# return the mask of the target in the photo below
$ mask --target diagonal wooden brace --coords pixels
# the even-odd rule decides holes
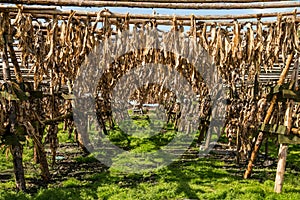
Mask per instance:
[[[264,137],[264,133],[260,131],[258,136],[253,150],[246,170],[244,176],[245,179],[249,178],[251,175],[253,164],[257,156],[262,143]],[[277,83],[277,85],[282,85],[284,82],[285,78],[287,75],[294,56],[294,52],[290,54],[289,53],[287,60],[285,68],[283,70]],[[268,109],[266,116],[264,120],[264,124],[268,124],[270,120],[274,110],[274,108],[277,102],[277,94],[275,94],[272,98],[270,105],[270,106]]]

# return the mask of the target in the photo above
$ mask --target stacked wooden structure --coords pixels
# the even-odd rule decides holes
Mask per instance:
[[[10,143],[14,157],[15,171],[18,188],[24,190],[25,186],[22,169],[22,157],[20,157],[22,136],[27,135],[32,138],[35,144],[37,159],[41,163],[42,177],[47,181],[50,177],[48,166],[42,142],[44,127],[49,124],[48,135],[54,159],[57,146],[57,122],[65,120],[72,126],[71,111],[71,99],[65,96],[72,94],[72,86],[86,57],[100,41],[108,37],[114,37],[120,32],[134,29],[157,28],[169,26],[171,31],[178,31],[196,39],[201,46],[210,54],[224,82],[231,89],[230,106],[244,102],[248,103],[236,110],[232,109],[228,117],[226,133],[237,137],[237,151],[252,151],[245,177],[250,176],[254,162],[265,135],[277,131],[267,127],[270,123],[284,126],[283,135],[299,135],[297,120],[293,119],[291,115],[298,116],[298,105],[294,103],[299,100],[298,89],[298,71],[300,47],[300,19],[298,11],[258,14],[205,16],[189,15],[182,16],[164,15],[129,14],[113,13],[107,9],[103,9],[97,12],[67,11],[61,11],[54,6],[120,7],[162,8],[177,9],[226,9],[291,8],[300,7],[300,2],[290,1],[266,1],[245,0],[241,1],[229,0],[225,1],[203,0],[178,0],[170,2],[165,0],[141,1],[114,1],[20,0],[5,0],[1,3],[17,3],[17,7],[7,4],[0,5],[0,46],[1,54],[0,77],[2,90],[0,135],[3,141],[7,141],[8,135],[13,135],[15,139]],[[275,188],[276,192],[281,192],[287,147],[287,143],[280,146],[277,182]],[[278,119],[273,115],[275,111],[279,112],[284,106],[285,120]],[[272,92],[266,97],[266,86],[272,86]],[[47,7],[41,6],[34,6],[26,7],[25,4],[52,5]],[[250,137],[256,137],[255,145],[250,141]],[[238,127],[234,132],[230,129],[234,126]],[[268,110],[263,109],[268,104]],[[20,130],[27,133],[20,134]],[[80,138],[84,141],[88,138]]]

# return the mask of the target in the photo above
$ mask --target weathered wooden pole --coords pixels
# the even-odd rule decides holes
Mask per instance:
[[[130,19],[129,23],[138,23],[134,20],[141,20],[156,19],[158,23],[160,20],[165,21],[169,21],[170,26],[172,23],[172,19],[174,18],[174,14],[166,15],[158,14],[160,15],[147,14],[115,13],[103,12],[99,13],[99,11],[82,11],[76,10],[76,16],[80,16],[83,18],[88,15],[90,18],[95,20],[98,14],[102,17],[115,18],[126,18],[127,15]],[[213,15],[195,15],[195,20],[218,20],[220,24],[226,23],[229,26],[234,26],[234,23],[226,21],[220,22],[219,20],[247,19],[255,18],[253,19],[261,18],[278,17],[279,12],[269,12],[267,13],[247,14],[243,14]],[[63,10],[59,10],[54,6],[31,6],[29,7],[24,5],[22,13],[29,13],[37,17],[52,18],[54,14],[63,17],[69,17],[71,11]],[[18,8],[16,6],[0,5],[0,11],[9,11],[11,15],[15,16],[18,12]],[[183,25],[190,25],[190,15],[176,15],[176,19],[183,21]],[[288,12],[280,12],[281,16],[290,16],[295,13],[290,11]],[[268,24],[273,22],[264,21],[264,24]],[[300,14],[300,11],[297,11],[296,14]],[[209,21],[205,23],[210,24]],[[254,20],[252,23],[255,24]],[[241,21],[239,23],[243,23]],[[214,22],[210,22],[213,24]]]
[[[276,176],[275,180],[275,184],[274,191],[277,193],[281,193],[284,179],[285,168],[287,155],[288,145],[289,144],[280,144],[280,147],[278,155],[278,162]]]
[[[288,148],[288,144],[280,144],[280,146],[278,156],[278,161],[277,170],[276,174],[274,191],[277,193],[281,193],[283,185],[284,180],[284,176],[286,163]],[[287,128],[287,135],[289,135],[291,129],[292,121],[292,111],[294,103],[293,100],[291,100],[287,103],[289,104],[285,114],[285,117],[284,124]]]
[[[34,133],[35,132],[37,136],[37,140],[34,140],[35,143],[37,147],[37,149],[39,160],[40,167],[41,171],[41,176],[44,182],[46,183],[50,180],[51,176],[49,170],[49,166],[48,164],[47,157],[46,153],[44,149],[44,145],[42,143],[43,131],[44,133],[45,126],[39,123],[38,124],[34,129]]]
[[[23,146],[18,142],[20,141],[17,141],[13,144],[12,144],[10,148],[13,159],[14,172],[15,176],[16,188],[18,190],[26,191],[26,185],[24,173],[23,162],[22,153],[23,155]],[[7,48],[5,43],[2,48],[2,53],[3,71],[3,75],[4,81],[10,81],[11,79],[10,71],[9,66],[7,54]],[[16,102],[12,101],[11,104],[9,112],[9,120],[10,124],[9,129],[10,134],[14,134],[15,130],[17,117],[16,114],[17,110],[16,109]]]
[[[3,73],[3,80],[6,81],[11,80],[10,68],[8,60],[7,49],[6,45],[3,45],[3,51],[2,49],[1,54],[3,69],[2,67]]]
[[[45,5],[68,6],[72,6],[95,7],[126,7],[149,8],[158,8],[181,9],[254,9],[277,8],[294,8],[300,6],[300,2],[272,2],[266,3],[262,2],[250,3],[249,2],[245,3],[184,3],[162,2],[152,2],[142,1],[138,2],[126,1],[111,1],[91,0],[87,1],[81,0],[75,0],[71,1],[67,0],[2,0],[3,3],[19,4],[36,5],[34,4],[41,5]]]
[[[249,178],[251,175],[253,164],[257,156],[262,143],[263,142],[264,134],[263,132],[260,132],[257,137],[257,139],[253,150],[246,170],[244,176],[245,179]],[[294,56],[294,52],[291,52],[293,53],[289,54],[287,59],[285,67],[283,70],[277,83],[277,85],[282,85],[286,76],[288,72]],[[275,94],[272,98],[270,105],[270,106],[268,109],[266,116],[264,120],[264,124],[268,124],[270,120],[274,110],[274,108],[277,102],[277,94]]]
[[[14,59],[11,53],[12,30],[10,26],[9,15],[8,13],[3,13],[3,18],[4,28],[2,46],[1,44],[3,67],[3,77],[5,82],[11,81],[10,69],[8,59],[8,50],[10,53],[10,57],[12,60]],[[13,159],[14,174],[15,174],[16,189],[18,190],[26,191],[26,185],[24,173],[23,160],[23,147],[21,143],[17,140],[11,144],[10,149]],[[15,135],[16,129],[18,125],[17,118],[18,106],[16,101],[11,101],[9,109],[9,126],[7,127],[10,134]],[[22,77],[17,79],[18,85],[22,84]],[[8,89],[12,90],[12,88]]]
[[[281,193],[283,185],[286,162],[288,150],[288,144],[280,144],[280,146],[278,156],[278,161],[277,170],[276,174],[274,191],[277,193]],[[292,125],[292,112],[294,104],[294,100],[289,100],[288,105],[285,116],[284,124],[287,128],[287,130],[286,134],[289,135],[291,131]],[[295,85],[294,84],[294,88],[297,87],[298,81],[298,77],[299,59],[299,55],[297,55],[297,58],[294,65],[294,73],[291,81],[295,80],[294,81]],[[291,85],[289,89],[293,88],[292,87]]]

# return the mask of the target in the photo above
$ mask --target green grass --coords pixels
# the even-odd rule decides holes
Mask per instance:
[[[92,155],[94,154],[90,154],[90,155],[83,157],[85,156],[79,156],[75,158],[75,161],[78,163],[91,163],[99,161]]]
[[[197,199],[268,199],[300,199],[300,184],[295,174],[287,173],[282,195],[273,193],[274,181],[273,183],[274,174],[266,178],[271,180],[257,181],[259,180],[243,180],[240,175],[234,175],[223,169],[225,163],[208,159],[200,159],[196,161],[183,163],[175,163],[169,166],[151,173],[145,173],[141,175],[133,174],[121,174],[109,172],[96,173],[92,176],[86,177],[84,181],[70,178],[58,185],[52,185],[47,189],[40,189],[37,194],[31,195],[0,190],[0,199],[117,199]],[[260,176],[266,176],[263,172]]]
[[[12,158],[11,154],[4,149],[3,148],[0,154],[0,172],[4,171],[8,169],[12,169],[13,167]]]
[[[253,175],[251,179],[245,181],[242,177],[245,169],[243,165],[237,166],[233,163],[223,161],[210,158],[199,158],[192,161],[179,161],[151,172],[147,171],[140,173],[122,173],[115,168],[105,169],[84,175],[80,178],[72,177],[65,177],[58,182],[50,183],[47,189],[40,187],[38,191],[30,194],[18,193],[14,191],[15,184],[13,178],[0,180],[0,200],[13,199],[43,200],[46,199],[52,200],[79,199],[110,199],[114,200],[125,199],[158,199],[243,199],[250,200],[269,199],[296,200],[300,199],[300,184],[299,180],[300,162],[300,147],[295,145],[290,145],[287,161],[287,166],[282,194],[277,194],[273,192],[276,167],[260,168],[254,167]],[[169,129],[164,133],[157,134],[148,138],[129,136],[117,130],[112,131],[110,137],[115,143],[121,147],[127,148],[134,152],[150,152],[168,143],[174,136],[174,132],[171,127],[165,126]],[[30,178],[39,177],[39,166],[34,164],[32,160],[33,151],[31,143],[29,146],[24,148],[24,160],[26,172],[26,178]],[[10,155],[6,159],[5,153],[0,153],[0,174],[12,171],[12,160]],[[92,154],[87,156],[77,156],[73,160],[77,165],[92,166],[98,161]],[[62,131],[62,125],[59,125],[60,131],[58,135],[61,143],[73,142],[68,137],[67,132]],[[274,143],[270,141],[269,145],[270,157],[276,157],[278,149]],[[130,158],[121,156],[119,163],[129,162]],[[143,126],[147,123],[145,122],[146,118],[139,121],[139,126]],[[220,141],[227,142],[223,136]],[[150,162],[145,159],[145,163]],[[30,190],[31,185],[27,185]],[[261,149],[263,153],[264,147]]]
[[[69,140],[68,135],[68,130],[64,131],[63,128],[63,123],[60,123],[58,126],[59,130],[60,130],[58,134],[58,137],[59,143],[73,143],[74,141],[74,134],[72,134],[72,136]]]

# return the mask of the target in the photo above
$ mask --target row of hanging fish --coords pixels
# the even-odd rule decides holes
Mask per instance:
[[[299,53],[300,49],[300,44],[299,35],[300,25],[296,20],[296,15],[285,17],[278,15],[276,22],[268,23],[266,24],[260,19],[254,22],[246,22],[240,23],[236,20],[233,21],[233,26],[223,26],[217,23],[209,26],[202,22],[197,28],[200,29],[197,33],[199,37],[200,43],[209,53],[213,58],[216,65],[220,67],[221,74],[223,74],[223,78],[230,81],[230,72],[234,69],[238,69],[243,76],[243,71],[249,72],[249,80],[253,79],[255,74],[259,72],[262,66],[266,71],[272,69],[274,63],[279,63],[279,59],[282,58],[284,64],[287,56],[290,52],[295,50]]]
[[[45,21],[35,18],[31,15],[22,12],[22,8],[19,8],[19,11],[14,20],[7,18],[1,20],[9,20],[10,28],[13,29],[14,35],[14,39],[17,41],[18,47],[21,51],[22,66],[29,68],[34,72],[34,78],[36,89],[41,81],[49,78],[49,71],[52,70],[53,74],[51,78],[53,82],[53,85],[65,84],[68,80],[74,80],[82,61],[89,52],[95,46],[101,35],[95,35],[94,33],[100,19],[99,17],[93,24],[89,18],[83,20],[79,17],[75,16],[75,12],[71,13],[67,20],[63,20],[60,16],[55,16],[52,18]],[[101,29],[97,31],[101,33]]]
[[[45,22],[32,16],[24,13],[21,6],[14,20],[1,17],[0,24],[4,24],[4,21],[10,20],[10,26],[13,30],[14,38],[18,42],[18,46],[22,51],[22,66],[30,67],[36,75],[35,78],[36,85],[44,79],[44,75],[49,76],[48,69],[54,69],[53,81],[58,83],[62,81],[63,85],[68,79],[74,80],[83,61],[91,50],[103,39],[108,36],[118,38],[117,34],[112,35],[112,32],[125,31],[129,30],[129,19],[127,18],[118,21],[118,24],[112,24],[108,18],[101,17],[101,13],[110,11],[100,11],[96,19],[77,17],[75,11],[70,14],[68,19],[64,19],[60,16],[54,16]],[[249,79],[253,78],[256,72],[259,72],[261,65],[267,70],[272,69],[273,64],[278,62],[280,55],[284,62],[287,54],[293,50],[300,50],[298,31],[300,26],[296,21],[296,15],[285,17],[279,15],[276,22],[269,24],[265,24],[259,19],[254,22],[242,23],[234,20],[231,26],[224,26],[217,23],[208,25],[204,22],[199,24],[193,17],[191,18],[190,37],[194,38],[198,37],[198,42],[194,44],[173,44],[172,49],[181,53],[179,49],[189,49],[190,51],[182,55],[196,59],[197,52],[200,47],[198,45],[204,48],[212,58],[225,80],[230,80],[232,69],[239,69],[238,72],[243,75],[249,75]],[[142,43],[146,40],[140,36],[146,26],[155,29],[157,25],[151,21],[137,24],[133,27],[132,34],[128,32],[128,37],[135,37]],[[178,30],[178,37],[184,37],[183,28],[179,21],[174,18],[171,30]],[[168,31],[164,37],[168,38],[173,31]],[[148,34],[151,35],[153,31],[148,30]],[[138,47],[137,44],[128,44],[129,45]],[[115,50],[107,50],[108,53]],[[29,63],[34,63],[30,66]]]
[[[107,11],[99,12],[96,19],[78,17],[73,11],[66,20],[58,15],[46,20],[36,19],[32,15],[23,13],[21,8],[13,21],[1,12],[0,23],[0,45],[4,44],[5,28],[8,26],[21,52],[22,67],[30,68],[34,74],[35,90],[43,80],[50,80],[52,86],[58,90],[67,83],[70,88],[79,74],[83,74],[77,82],[77,86],[84,92],[98,93],[98,107],[109,108],[112,92],[120,78],[138,65],[144,65],[148,63],[159,63],[175,69],[186,78],[194,91],[199,97],[201,113],[209,113],[209,104],[206,100],[209,90],[218,78],[218,74],[211,63],[216,65],[223,79],[233,87],[239,82],[243,82],[246,74],[250,80],[259,72],[261,67],[269,71],[281,58],[285,64],[286,55],[295,50],[299,53],[299,24],[296,20],[296,15],[288,17],[278,16],[276,22],[267,25],[259,19],[255,22],[241,23],[234,19],[232,26],[227,27],[217,23],[209,25],[204,22],[199,24],[192,16],[189,34],[184,33],[181,23],[174,18],[170,31],[163,32],[158,30],[154,20],[136,24],[131,28],[129,24],[130,18],[121,19],[117,24],[113,24],[108,18],[100,17],[102,13]],[[245,107],[243,116],[239,120],[241,124],[245,122],[250,118],[252,111],[252,103]],[[151,96],[152,100],[164,99],[165,91],[162,84],[161,88],[157,89],[156,97]],[[119,91],[126,91],[126,85],[132,83],[136,77],[142,75],[137,73],[135,78],[129,79]],[[162,76],[170,76],[168,70],[161,68],[159,72]],[[103,69],[87,69],[91,66],[98,66],[103,64]],[[102,55],[94,59],[87,59],[94,55]],[[88,83],[86,79],[94,79]],[[174,79],[174,84],[179,81]],[[73,89],[68,89],[70,94]],[[156,50],[160,48],[165,51]],[[141,98],[136,94],[137,99]],[[212,78],[212,74],[216,76]]]

